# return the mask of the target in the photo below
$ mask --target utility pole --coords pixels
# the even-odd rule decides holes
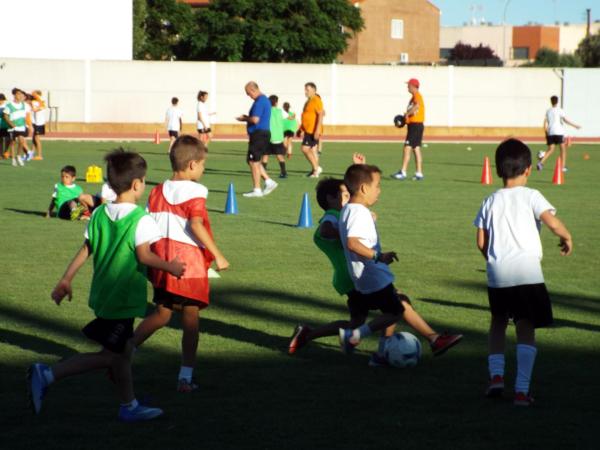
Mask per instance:
[[[588,37],[590,36],[591,28],[591,10],[592,9],[588,8],[586,10],[587,22],[586,20],[587,25],[586,28],[586,37]]]

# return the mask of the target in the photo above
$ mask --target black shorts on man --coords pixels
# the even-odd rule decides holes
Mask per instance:
[[[197,129],[197,132],[200,134],[207,134],[211,132],[212,131],[211,128],[207,128],[203,129]]]
[[[390,284],[382,289],[372,293],[366,294],[353,290],[348,295],[348,299],[347,303],[351,318],[360,317],[366,317],[371,310],[379,310],[383,313],[387,313],[395,315],[399,315],[404,311],[404,307],[401,301],[406,301],[410,303],[408,297],[402,294],[398,293],[393,284]]]
[[[116,319],[111,319],[97,318],[85,326],[82,330],[85,336],[101,345],[107,349],[114,353],[123,353],[125,349],[128,340],[133,337],[133,330],[134,318]]]
[[[562,144],[564,143],[564,136],[562,135],[546,135],[546,141],[547,145]]]
[[[314,134],[311,134],[305,133],[302,142],[302,146],[314,147],[318,145],[319,143],[319,139],[315,139]]]
[[[247,156],[247,162],[260,162],[263,155],[268,154],[270,146],[270,131],[266,130],[257,130],[249,135],[249,140]]]
[[[407,126],[407,133],[405,143],[405,145],[409,146],[413,148],[417,147],[421,147],[424,131],[424,123],[409,123]]]
[[[38,135],[45,135],[45,125],[33,125],[33,137],[37,136]]]
[[[169,137],[171,137],[178,138],[179,136],[179,132],[177,131],[172,130],[168,130]]]
[[[553,324],[553,317],[551,304],[548,292],[544,283],[537,284],[521,285],[502,288],[496,288],[488,287],[488,296],[491,313],[495,316],[506,316],[514,321],[515,323],[522,319],[526,319],[530,321],[535,328],[545,327]]]
[[[28,136],[28,132],[26,131],[17,131],[13,130],[8,132],[9,133],[9,137],[11,141],[15,141],[17,138],[18,137],[22,137],[26,138]]]

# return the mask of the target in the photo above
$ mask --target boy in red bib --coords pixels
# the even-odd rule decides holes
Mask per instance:
[[[214,260],[218,271],[228,269],[229,264],[214,242],[206,207],[207,187],[195,182],[203,175],[207,148],[198,138],[188,135],[183,135],[175,140],[169,155],[173,172],[172,178],[157,186],[151,191],[148,201],[148,211],[158,224],[164,237],[152,245],[152,250],[162,257],[177,255],[180,260],[186,263],[186,272],[183,277],[177,278],[162,270],[152,270],[149,274],[155,291],[153,300],[157,309],[136,328],[134,339],[136,346],[140,345],[156,331],[169,323],[173,310],[181,311],[183,332],[182,341],[182,365],[180,369],[178,384],[178,392],[191,392],[198,387],[192,380],[193,369],[195,365],[198,342],[198,312],[209,304],[208,268]]]

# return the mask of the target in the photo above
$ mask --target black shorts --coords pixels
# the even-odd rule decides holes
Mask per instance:
[[[363,294],[353,289],[348,295],[348,299],[347,303],[351,318],[367,316],[370,310],[379,310],[384,313],[399,315],[404,311],[404,307],[401,302],[406,301],[410,302],[407,296],[397,292],[393,284],[389,285],[378,291],[368,294]]]
[[[57,212],[57,217],[61,219],[67,220],[71,220],[71,209],[69,203],[72,201],[77,201],[77,199],[75,198],[64,202],[60,207]]]
[[[549,296],[544,282],[539,284],[524,285],[502,288],[496,288],[488,287],[488,294],[490,309],[493,316],[501,316],[506,315],[514,321],[515,323],[522,319],[526,319],[530,321],[535,328],[545,327],[553,324],[553,318],[552,309]]]
[[[249,135],[249,140],[247,156],[247,162],[260,162],[263,155],[268,154],[270,146],[270,131],[266,130],[258,130]]]
[[[407,126],[407,133],[405,143],[404,144],[413,148],[422,146],[422,142],[424,130],[424,123],[409,123]]]
[[[293,138],[295,133],[293,132],[295,131],[289,130],[285,130],[284,133],[284,137],[288,138],[292,137]]]
[[[4,138],[9,137],[8,129],[4,128],[1,128],[0,131],[0,138]]]
[[[160,288],[154,288],[153,304],[161,305],[168,309],[172,310],[174,309],[179,310],[186,306],[195,306],[201,308],[205,307],[207,305],[199,301],[182,296],[172,293]]]
[[[8,133],[11,141],[15,141],[17,138],[18,137],[22,137],[26,138],[28,135],[28,131],[9,131]]]
[[[314,138],[314,134],[311,134],[305,133],[302,142],[302,146],[314,147],[318,145],[319,144],[319,140]]]
[[[168,130],[169,137],[172,137],[177,138],[179,136],[179,132],[177,131],[172,130]]]
[[[118,319],[111,319],[97,318],[85,326],[82,331],[86,337],[97,342],[110,351],[116,353],[122,353],[124,352],[127,341],[133,337],[133,330],[134,318]]]
[[[207,134],[211,132],[212,131],[211,128],[208,128],[204,129],[197,129],[197,132],[200,134]]]
[[[271,155],[285,155],[286,153],[286,149],[283,144],[284,143],[276,143],[278,144],[271,143],[269,149],[268,154]]]
[[[559,144],[563,144],[564,142],[564,136],[562,135],[546,135],[546,141],[547,145]]]
[[[33,135],[34,137],[37,135],[45,135],[45,125],[33,125]]]

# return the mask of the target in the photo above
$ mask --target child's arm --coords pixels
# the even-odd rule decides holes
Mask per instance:
[[[582,127],[572,122],[565,117],[563,117],[563,121],[569,125],[577,129],[579,129]]]
[[[168,272],[177,277],[181,277],[185,271],[186,263],[180,261],[177,257],[171,261],[166,261],[162,259],[157,255],[151,251],[149,242],[144,243],[136,246],[136,254],[138,261],[148,267]]]
[[[387,265],[391,264],[394,260],[398,262],[398,258],[395,252],[380,253],[373,249],[368,248],[360,242],[360,238],[356,237],[348,237],[347,244],[348,250],[364,258],[373,260],[377,262],[382,262]]]
[[[477,246],[480,251],[486,260],[487,262],[487,255],[489,240],[489,236],[486,230],[485,230],[481,228],[477,228],[477,239],[476,237]]]
[[[49,205],[48,208],[47,212],[45,216],[46,218],[50,218],[51,216],[51,214],[54,209],[55,204],[54,197],[52,197]]]
[[[217,267],[217,271],[225,270],[229,267],[229,263],[220,251],[211,236],[203,225],[203,220],[199,217],[192,217],[189,221],[190,228],[192,233],[197,240],[201,242],[203,246],[215,256],[215,262]]]
[[[571,235],[568,230],[563,223],[548,210],[540,214],[540,219],[554,234],[560,238],[560,242],[559,247],[561,247],[561,255],[566,256],[570,255],[572,253],[573,243]]]
[[[78,271],[86,261],[90,254],[88,241],[87,240],[77,253],[69,265],[66,271],[53,290],[51,294],[51,297],[58,306],[67,295],[70,302],[72,298],[72,293],[71,282]]]

